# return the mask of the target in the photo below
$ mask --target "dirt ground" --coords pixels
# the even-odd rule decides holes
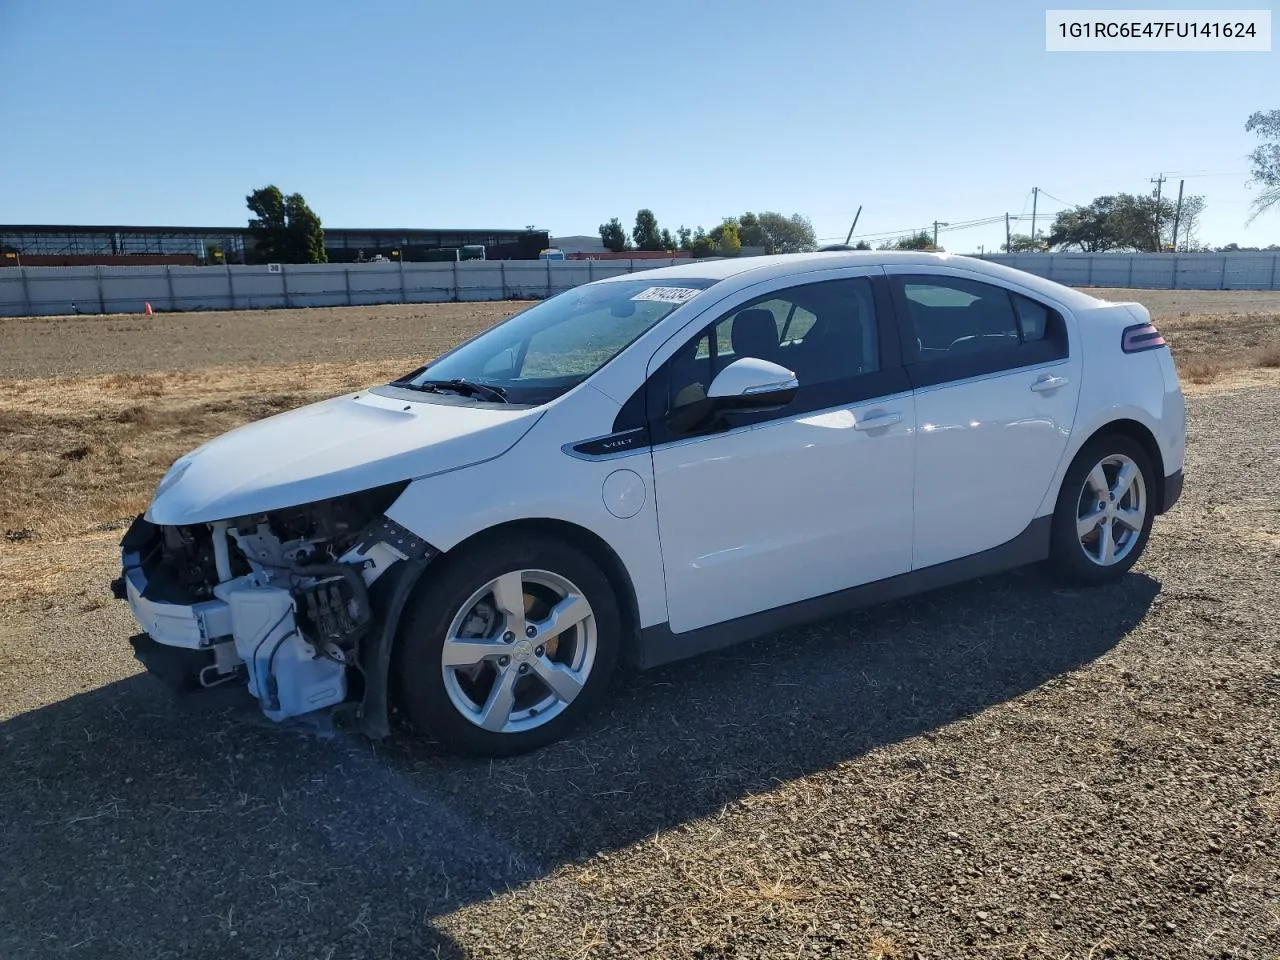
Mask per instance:
[[[1280,782],[1280,374],[1264,360],[1280,339],[1280,296],[1105,290],[1108,299],[1141,299],[1159,319],[1181,368],[1206,363],[1203,383],[1189,383],[1188,487],[1178,508],[1158,521],[1146,556],[1119,585],[1090,591],[1064,590],[1030,569],[789,632],[648,674],[619,676],[609,704],[570,740],[530,756],[494,764],[456,761],[403,736],[385,744],[270,725],[235,689],[179,700],[139,671],[125,640],[136,629],[125,607],[107,598],[120,530],[176,455],[234,424],[391,376],[519,306],[475,304],[153,317],[0,321],[0,957],[475,957],[1276,958],[1280,953]]]

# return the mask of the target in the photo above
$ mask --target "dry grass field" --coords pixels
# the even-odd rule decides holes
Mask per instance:
[[[532,756],[491,765],[454,761],[404,737],[382,745],[273,727],[232,691],[180,701],[140,674],[125,640],[134,629],[126,609],[106,597],[120,531],[176,456],[234,425],[390,377],[501,318],[520,304],[453,304],[143,317],[0,319],[0,957],[791,957],[1277,958],[1280,941],[1280,295],[1111,290],[1101,296],[1146,302],[1171,344],[1189,394],[1188,487],[1179,508],[1158,521],[1148,553],[1122,584],[1089,592],[1062,590],[1030,570],[853,615],[640,676],[619,676],[611,703],[575,738]]]

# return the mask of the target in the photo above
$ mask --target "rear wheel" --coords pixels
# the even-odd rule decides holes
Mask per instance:
[[[591,559],[565,543],[539,538],[524,537],[483,542],[448,560],[438,577],[430,579],[405,612],[399,632],[400,698],[413,724],[455,752],[485,756],[511,755],[539,747],[563,736],[599,699],[616,662],[621,626],[618,603],[608,579]]]
[[[1093,439],[1080,451],[1065,475],[1054,515],[1050,561],[1059,574],[1072,581],[1086,584],[1108,582],[1119,578],[1131,568],[1145,548],[1154,518],[1155,479],[1150,459],[1139,443],[1126,436],[1114,434]]]

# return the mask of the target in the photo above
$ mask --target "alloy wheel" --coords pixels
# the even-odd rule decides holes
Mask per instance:
[[[597,648],[596,618],[583,592],[566,578],[546,570],[521,570],[505,573],[482,586],[464,603],[450,623],[442,649],[441,660],[445,689],[455,710],[482,730],[498,733],[519,733],[543,726],[566,709],[583,690],[595,661]]]
[[[1099,461],[1086,476],[1077,504],[1077,533],[1082,550],[1093,564],[1106,567],[1122,562],[1141,540],[1148,507],[1145,479],[1137,463],[1125,454],[1112,454]]]

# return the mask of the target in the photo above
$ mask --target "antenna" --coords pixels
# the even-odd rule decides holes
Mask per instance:
[[[862,209],[862,205],[860,205],[855,215],[855,217],[846,237],[845,245],[848,245],[852,237],[853,232],[856,227]]]

